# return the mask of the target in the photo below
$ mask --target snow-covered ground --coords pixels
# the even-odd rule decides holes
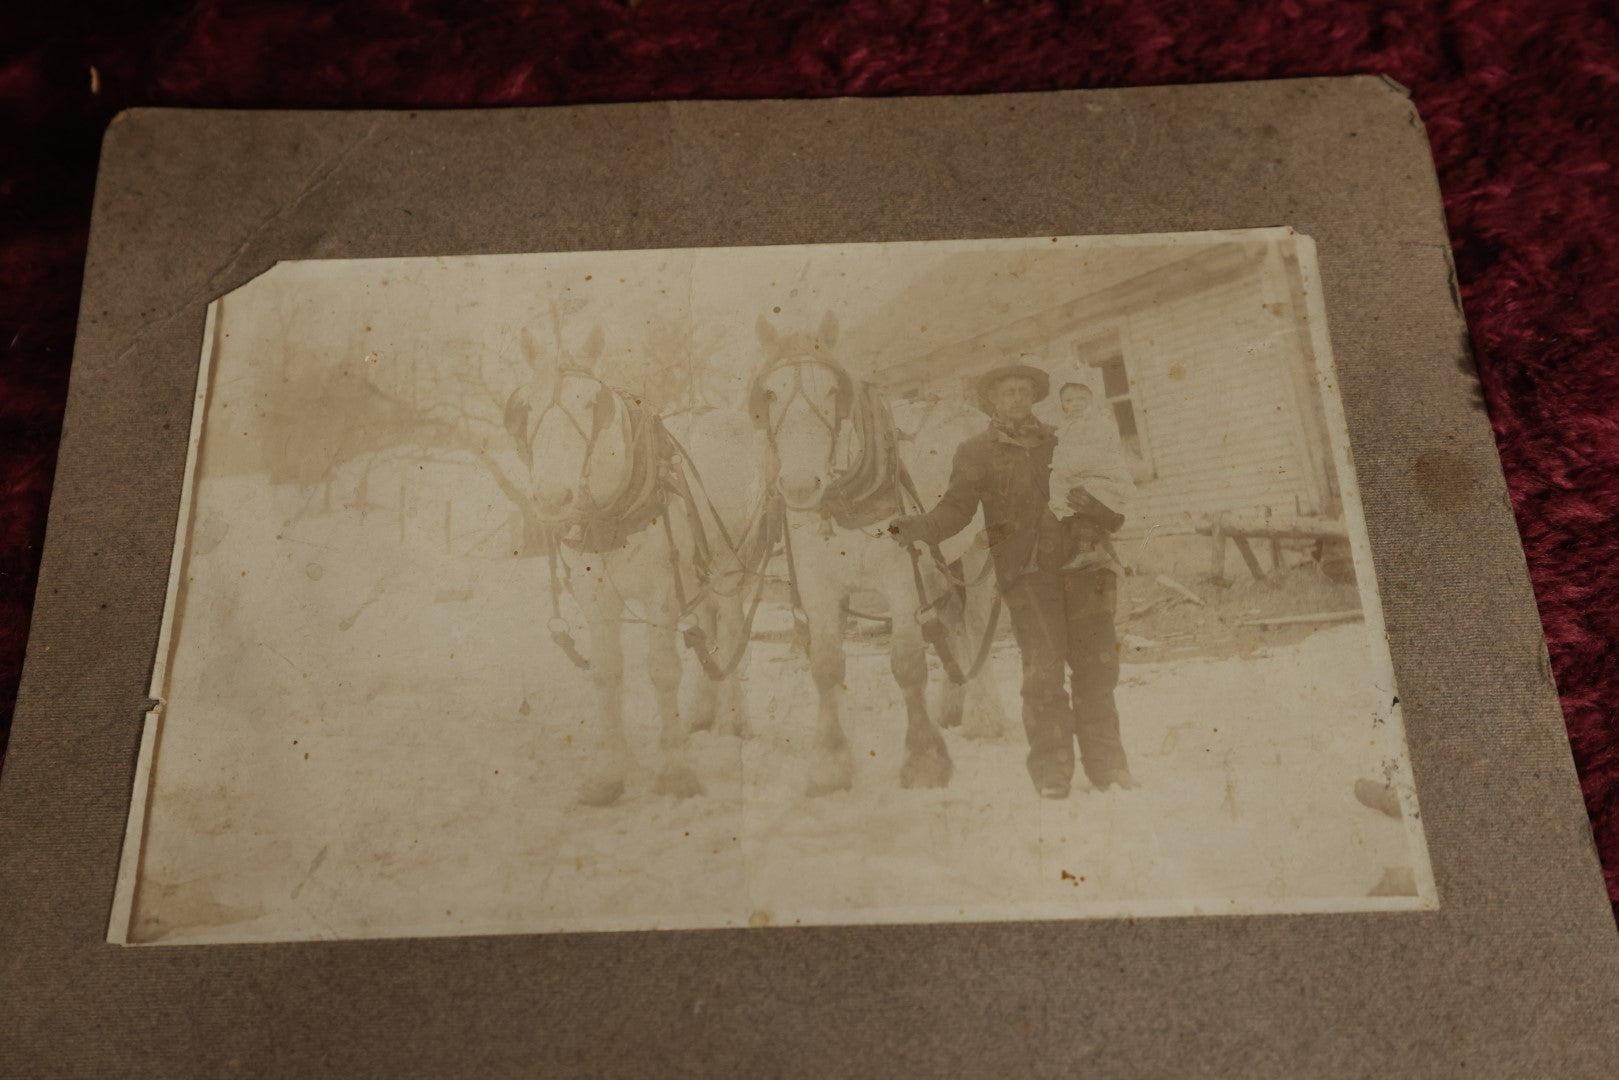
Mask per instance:
[[[746,678],[753,738],[696,734],[692,754],[708,793],[683,801],[652,793],[658,727],[636,627],[629,627],[625,711],[639,766],[621,803],[601,809],[574,805],[573,791],[593,745],[594,690],[547,639],[544,561],[447,561],[392,552],[385,566],[344,538],[305,531],[300,538],[214,539],[196,558],[159,750],[133,938],[161,942],[1248,912],[1408,908],[1432,902],[1419,832],[1356,801],[1355,780],[1385,775],[1405,754],[1388,721],[1391,690],[1376,677],[1365,625],[1342,625],[1245,657],[1125,664],[1117,700],[1139,790],[1088,792],[1081,777],[1068,801],[1038,800],[1026,776],[1017,717],[1018,655],[1010,642],[997,645],[990,673],[1014,726],[1000,741],[947,736],[957,773],[945,790],[902,790],[898,780],[905,720],[885,657],[872,642],[851,643],[845,720],[859,769],[852,791],[813,799],[804,793],[815,700],[805,659],[780,642],[756,644]],[[1368,896],[1390,868],[1417,881],[1420,896]],[[701,677],[688,657],[688,685]]]

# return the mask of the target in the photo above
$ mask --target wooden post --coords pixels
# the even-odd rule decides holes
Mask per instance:
[[[1232,625],[1243,626],[1273,626],[1315,624],[1326,624],[1364,620],[1364,613],[1359,609],[1354,609],[1296,615],[1239,619],[1233,621]]]
[[[1231,538],[1242,557],[1253,578],[1257,581],[1263,577],[1263,572],[1253,551],[1247,535],[1242,533],[1236,533]]]

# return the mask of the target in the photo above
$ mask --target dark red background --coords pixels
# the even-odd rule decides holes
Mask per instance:
[[[329,12],[302,3],[13,4],[0,18],[0,747],[14,703],[43,535],[72,346],[99,139],[113,113],[128,106],[395,107],[534,105],[666,98],[926,94],[1122,86],[1358,73],[1386,73],[1411,89],[1432,139],[1479,369],[1533,577],[1572,741],[1612,898],[1619,902],[1619,420],[1619,21],[1604,0],[1461,0],[1378,4],[1345,0],[1055,3],[990,0],[710,3],[663,0],[509,4],[372,0]]]

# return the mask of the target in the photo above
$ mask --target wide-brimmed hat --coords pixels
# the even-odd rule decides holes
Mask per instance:
[[[1027,379],[1033,383],[1036,403],[1048,397],[1050,389],[1050,377],[1045,370],[1026,364],[1018,363],[1003,366],[993,369],[981,376],[977,382],[977,392],[985,412],[993,413],[994,409],[989,397],[989,391],[996,382],[1009,377],[1019,377]]]

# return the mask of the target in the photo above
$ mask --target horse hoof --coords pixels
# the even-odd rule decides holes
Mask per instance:
[[[853,780],[853,759],[846,746],[840,750],[818,758],[811,769],[807,793],[812,796],[820,796],[851,789]]]
[[[705,789],[693,770],[688,766],[681,765],[667,768],[660,773],[656,781],[654,791],[660,795],[670,795],[677,799],[684,799],[704,794]]]
[[[622,778],[593,780],[583,785],[577,794],[577,801],[580,805],[599,807],[613,805],[623,794],[625,786]]]
[[[852,789],[852,778],[842,778],[820,779],[812,777],[807,789],[808,795],[812,797],[820,797]]]
[[[751,738],[753,733],[750,724],[745,716],[734,712],[724,714],[722,719],[715,724],[715,731],[719,734],[732,736],[742,739]]]
[[[939,714],[938,727],[945,729],[956,728],[962,724],[964,711],[962,704],[958,701],[954,702],[947,700],[939,706]]]
[[[941,788],[947,786],[953,774],[953,764],[946,753],[924,753],[908,756],[901,769],[901,786],[907,789],[918,788]]]

